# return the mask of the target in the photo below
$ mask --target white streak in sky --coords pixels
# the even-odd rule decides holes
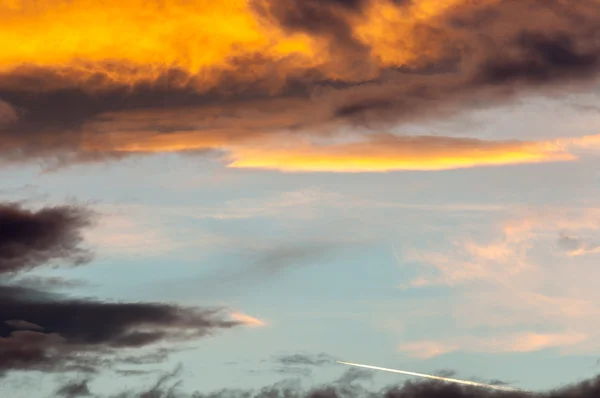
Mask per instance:
[[[450,378],[405,371],[386,368],[374,366],[352,363],[340,361],[335,361],[338,363],[353,366],[385,371],[427,378],[450,382],[464,384],[474,386],[487,388],[505,391],[523,391],[518,389],[504,386],[492,385],[488,384]]]

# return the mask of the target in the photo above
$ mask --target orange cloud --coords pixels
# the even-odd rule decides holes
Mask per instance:
[[[24,65],[69,69],[75,78],[88,79],[100,74],[111,81],[126,84],[141,80],[153,80],[170,67],[180,68],[198,77],[197,85],[199,89],[212,87],[218,70],[235,70],[237,76],[252,81],[259,75],[273,76],[273,68],[262,68],[259,63],[252,68],[241,68],[235,59],[253,59],[260,53],[260,58],[272,62],[285,61],[275,73],[282,79],[298,70],[317,68],[331,78],[339,78],[343,72],[342,65],[336,66],[322,38],[302,32],[289,32],[274,20],[257,15],[256,8],[262,2],[258,0],[195,1],[181,0],[163,1],[126,0],[97,2],[92,0],[50,1],[4,0],[0,2],[1,19],[0,34],[3,50],[0,56],[0,71],[7,72]],[[415,27],[424,21],[431,20],[453,5],[464,3],[466,0],[423,0],[406,7],[393,6],[390,0],[369,1],[365,10],[348,21],[356,41],[372,48],[372,62],[379,68],[412,64],[428,54],[418,42]],[[441,45],[432,41],[431,55],[435,56]]]
[[[504,352],[533,352],[549,348],[571,346],[584,342],[588,336],[581,333],[545,333],[525,332],[504,336],[497,336],[491,335],[485,338],[472,338],[466,337],[444,341],[421,341],[400,345],[399,350],[405,352],[416,358],[426,359],[456,351],[499,353]]]
[[[0,56],[0,98],[7,103],[0,110],[0,158],[12,161],[57,157],[61,162],[94,160],[115,152],[122,154],[194,150],[216,150],[226,152],[230,167],[268,169],[285,171],[380,172],[395,170],[439,170],[469,167],[571,160],[577,157],[559,142],[507,142],[425,138],[366,137],[359,142],[325,145],[297,139],[300,134],[327,137],[339,128],[359,125],[383,132],[393,124],[453,114],[464,107],[510,98],[520,90],[589,81],[600,71],[599,42],[592,33],[597,25],[600,5],[596,0],[579,0],[576,7],[562,0],[552,0],[548,7],[534,0],[516,2],[451,0],[355,0],[350,2],[307,0],[172,0],[102,0],[0,0],[0,40],[4,46]],[[593,142],[579,142],[579,148],[597,145]],[[274,133],[295,132],[294,139]],[[558,60],[553,54],[558,53],[569,62]],[[536,18],[523,18],[535,11]]]
[[[253,327],[259,327],[266,326],[265,322],[259,319],[240,312],[234,312],[230,315],[233,320],[235,320],[241,322],[248,326]]]
[[[456,351],[459,347],[455,345],[441,342],[431,341],[421,341],[405,344],[403,344],[398,347],[400,351],[406,352],[413,357],[422,359],[426,359],[430,358],[454,351]]]
[[[229,167],[268,169],[284,171],[325,172],[382,172],[398,170],[444,170],[473,167],[573,160],[574,156],[570,153],[535,143],[521,142],[499,142],[443,137],[411,137],[377,136],[369,140],[346,144],[324,146],[309,144],[258,147],[248,146],[232,149],[232,161]]]
[[[566,161],[578,159],[572,150],[579,148],[597,148],[600,143],[600,136],[593,136],[537,142],[519,141],[491,141],[462,138],[425,136],[397,136],[389,134],[379,134],[353,142],[327,144],[317,144],[309,140],[282,134],[269,134],[244,130],[230,130],[226,128],[203,132],[187,131],[153,135],[148,132],[128,132],[103,135],[103,141],[86,143],[83,149],[87,151],[129,152],[174,152],[188,150],[219,150],[224,152],[229,168],[265,169],[289,172],[383,172],[399,170],[444,170],[475,167]]]

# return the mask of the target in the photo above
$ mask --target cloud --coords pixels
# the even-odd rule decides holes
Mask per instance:
[[[164,233],[165,232],[156,226],[151,224],[148,219],[135,217],[130,213],[126,214],[124,211],[119,213],[103,213],[101,219],[96,223],[95,228],[84,231],[84,236],[87,243],[103,255],[133,255],[137,257],[156,255],[171,251],[185,244],[182,242],[176,242]]]
[[[43,328],[33,323],[21,320],[8,320],[4,323],[16,330],[43,330]]]
[[[46,207],[33,211],[16,204],[0,204],[0,298],[0,375],[13,370],[37,370],[51,372],[73,371],[92,372],[107,364],[131,363],[136,356],[135,350],[143,348],[158,350],[138,357],[138,364],[165,357],[165,352],[160,350],[159,344],[168,342],[172,350],[179,344],[223,330],[243,325],[262,326],[262,321],[240,312],[233,312],[220,308],[200,308],[184,307],[173,304],[111,302],[85,298],[76,298],[52,291],[58,288],[73,287],[60,278],[41,278],[33,276],[14,277],[16,274],[55,262],[80,264],[89,261],[91,253],[79,247],[83,242],[82,231],[91,226],[91,212],[82,207],[70,206]],[[123,358],[123,353],[130,353],[129,357]]]
[[[85,379],[80,381],[73,381],[66,384],[60,387],[56,392],[57,397],[73,398],[90,396],[92,395],[88,387],[88,381],[89,380]]]
[[[457,372],[451,369],[442,369],[434,373],[436,375],[442,377],[451,378],[455,376]]]
[[[295,354],[285,354],[276,356],[269,360],[264,360],[261,362],[274,362],[278,366],[273,370],[278,373],[289,374],[296,374],[302,376],[310,376],[313,372],[314,368],[326,366],[335,364],[335,359],[328,354],[322,353],[316,355],[312,354],[297,353]],[[351,374],[347,377],[358,378],[360,375]],[[340,383],[345,381],[339,380]]]
[[[407,315],[407,321],[418,322],[420,317],[451,319],[457,326],[441,334],[431,330],[417,341],[406,342],[398,348],[413,356],[430,357],[454,351],[487,352],[529,352],[551,349],[562,354],[592,353],[600,351],[600,341],[597,303],[600,297],[592,281],[598,274],[593,250],[588,250],[587,255],[567,255],[584,248],[592,249],[592,242],[597,241],[600,230],[600,214],[596,208],[572,208],[547,207],[520,209],[507,219],[494,220],[475,226],[471,233],[465,232],[455,237],[448,237],[449,247],[432,250],[404,250],[402,261],[415,262],[417,275],[410,283],[413,289],[434,286],[451,286],[455,295],[443,303],[436,303],[432,313]],[[414,306],[422,307],[418,302],[413,302]]]
[[[137,391],[131,390],[112,395],[109,398],[239,398],[254,398],[277,397],[302,398],[350,398],[367,397],[376,398],[380,397],[393,398],[407,397],[422,398],[443,398],[447,397],[466,398],[488,398],[502,396],[514,398],[523,398],[531,396],[531,392],[499,392],[473,387],[435,381],[408,381],[402,384],[392,385],[377,391],[368,390],[359,383],[353,383],[357,380],[358,373],[353,370],[344,373],[340,379],[334,382],[321,384],[305,390],[300,384],[289,380],[283,380],[272,385],[254,390],[247,390],[228,388],[207,393],[200,392],[186,393],[182,391],[181,382],[179,378],[180,368],[174,372],[163,374],[151,389]],[[597,396],[600,392],[600,381],[597,377],[553,390],[534,393],[542,398],[550,397],[573,398],[591,398]],[[360,378],[364,378],[366,374],[361,372]]]
[[[401,170],[442,170],[484,166],[491,166],[575,160],[575,156],[567,150],[548,142],[506,142],[459,138],[423,136],[400,136],[381,134],[375,134],[364,140],[344,144],[328,145],[318,145],[300,141],[292,146],[288,140],[285,146],[276,144],[271,145],[233,148],[229,157],[231,161],[228,167],[267,169],[283,171],[319,172],[381,172]]]
[[[600,243],[592,242],[584,237],[573,237],[563,234],[559,235],[558,243],[559,247],[566,251],[567,255],[572,256],[579,256],[583,255],[600,253]]]
[[[328,354],[322,353],[316,355],[302,354],[299,353],[295,354],[280,355],[274,359],[277,363],[288,366],[302,365],[303,366],[320,366],[334,364],[336,360]]]
[[[114,303],[85,299],[74,299],[31,289],[5,285],[0,285],[0,294],[3,304],[0,310],[0,357],[0,370],[24,370],[63,371],[80,367],[82,357],[92,369],[103,356],[109,358],[124,350],[151,346],[164,342],[179,343],[210,334],[219,329],[228,329],[247,323],[247,320],[229,320],[227,312],[220,309],[201,309],[154,303]],[[14,320],[20,320],[40,327],[34,330],[23,330],[22,323],[15,324]]]
[[[17,121],[18,117],[16,110],[7,103],[1,100],[0,101],[0,129]]]
[[[598,26],[600,6],[595,0],[580,0],[575,7],[560,0],[487,1],[474,3],[461,0],[427,1],[359,0],[355,1],[239,0],[218,5],[212,2],[149,2],[141,17],[136,0],[107,2],[101,7],[87,0],[58,4],[43,1],[37,9],[27,2],[6,10],[3,28],[11,35],[0,58],[0,97],[22,111],[18,119],[0,133],[3,159],[17,161],[41,158],[61,164],[166,151],[194,150],[229,153],[233,166],[284,169],[283,155],[295,155],[294,168],[302,170],[335,170],[372,169],[379,162],[387,169],[428,169],[427,165],[454,167],[483,165],[489,157],[495,165],[555,158],[541,148],[517,147],[501,154],[504,143],[493,149],[474,141],[470,152],[452,147],[458,153],[439,159],[429,153],[408,152],[414,157],[408,165],[400,161],[403,147],[414,148],[402,140],[386,152],[367,137],[362,144],[331,148],[295,143],[297,154],[283,143],[300,134],[319,138],[337,136],[353,125],[380,132],[394,124],[452,115],[473,104],[490,105],[541,89],[568,91],[595,81],[599,67]],[[57,43],[52,49],[40,50],[39,40]],[[262,164],[257,161],[271,149],[278,149]],[[362,160],[351,157],[366,148],[367,156]],[[228,31],[225,21],[234,22],[238,28]]]
[[[196,292],[200,289],[203,293],[222,292],[226,289],[239,289],[242,282],[246,289],[249,283],[263,283],[283,273],[289,272],[297,267],[313,266],[323,259],[336,254],[339,249],[362,243],[353,239],[343,240],[310,240],[302,242],[283,241],[267,242],[263,239],[250,245],[247,240],[241,243],[244,250],[242,254],[243,263],[240,267],[212,271],[200,279],[195,280],[189,285],[190,281],[177,281],[178,289],[183,289],[182,284],[188,283],[189,289]],[[231,248],[231,240],[226,240],[226,246]]]
[[[400,345],[399,350],[407,353],[413,357],[423,359],[427,359],[456,351],[492,353],[512,352],[517,353],[533,352],[548,348],[565,347],[584,342],[588,336],[582,334],[570,333],[546,333],[524,332],[509,335],[480,337],[472,336],[456,338],[446,338],[439,341],[417,341]]]
[[[343,385],[348,385],[354,383],[352,382],[359,381],[370,380],[373,378],[374,372],[370,370],[366,369],[361,369],[353,368],[355,369],[350,369],[343,373],[341,377],[335,382]]]
[[[46,277],[29,275],[18,277],[13,277],[11,280],[11,284],[19,286],[48,291],[68,289],[85,286],[88,284],[84,281],[65,278],[61,277]]]
[[[248,326],[255,327],[259,327],[264,326],[267,324],[265,322],[259,319],[240,312],[234,312],[230,315],[233,320],[234,320]]]
[[[81,230],[91,226],[91,213],[84,208],[72,206],[61,206],[41,209],[36,211],[28,210],[17,204],[0,204],[0,274],[12,273],[24,271],[37,267],[50,264],[56,260],[67,262],[77,265],[90,261],[90,252],[80,247],[82,240]]]
[[[425,359],[430,358],[454,351],[458,348],[458,346],[450,344],[434,341],[420,341],[400,345],[399,348],[400,351],[408,352],[412,356],[418,358]]]

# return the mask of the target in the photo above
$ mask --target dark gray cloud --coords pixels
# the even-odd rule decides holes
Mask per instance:
[[[50,276],[45,277],[32,275],[27,275],[20,277],[15,277],[11,279],[10,284],[13,285],[31,288],[41,290],[59,290],[90,286],[87,282],[80,280],[70,279],[62,277]]]
[[[338,384],[345,385],[349,385],[357,381],[365,381],[373,379],[374,372],[371,370],[365,369],[351,368],[344,372],[336,382]]]
[[[44,329],[40,326],[33,323],[21,320],[8,320],[4,323],[15,330],[42,330]]]
[[[278,365],[274,369],[275,372],[285,374],[295,374],[301,376],[310,376],[313,372],[314,368],[335,364],[335,359],[331,356],[325,353],[316,354],[297,353],[293,354],[285,354],[276,356],[270,360],[265,360],[262,362],[271,362]]]
[[[451,369],[440,369],[433,374],[435,374],[442,377],[448,377],[450,378],[455,376],[457,372]]]
[[[241,322],[230,320],[227,312],[219,308],[195,308],[159,303],[131,303],[102,301],[89,298],[75,298],[53,291],[58,288],[73,287],[62,279],[37,277],[28,275],[17,278],[15,274],[53,263],[82,264],[90,259],[91,253],[82,248],[82,230],[91,225],[91,213],[83,207],[69,206],[48,207],[33,211],[16,204],[0,204],[0,376],[7,372],[17,370],[36,370],[52,372],[75,370],[83,372],[92,372],[109,364],[143,364],[161,362],[178,347],[174,344],[201,337],[219,330],[241,326]],[[170,349],[156,348],[150,353],[140,354],[133,349],[155,347],[159,343],[170,343]]]
[[[582,241],[580,239],[564,234],[560,234],[558,240],[558,244],[560,248],[566,250],[571,251],[579,249],[582,245]]]
[[[368,390],[359,383],[354,383],[357,379],[356,369],[349,369],[338,381],[308,389],[302,388],[301,384],[294,380],[283,380],[270,386],[255,390],[225,389],[208,393],[184,393],[180,382],[179,369],[174,372],[165,374],[149,389],[137,391],[126,391],[109,398],[497,398],[501,397],[512,398],[529,398],[533,395],[528,392],[502,392],[436,381],[430,381],[418,382],[408,381],[402,384],[390,386],[378,391]],[[535,393],[538,398],[594,398],[600,395],[600,376],[592,379],[584,381],[551,391]]]
[[[277,363],[288,366],[295,366],[299,365],[306,366],[317,366],[330,365],[335,363],[335,358],[325,353],[322,353],[314,355],[308,354],[297,353],[295,354],[288,354],[276,356],[273,360]]]
[[[154,303],[114,303],[83,299],[75,299],[28,288],[0,285],[0,371],[23,370],[63,371],[75,369],[93,370],[103,357],[115,359],[120,350],[140,348],[163,342],[181,343],[188,340],[201,337],[220,329],[228,329],[241,325],[236,321],[228,320],[226,313],[219,309],[201,309]],[[138,364],[165,359],[161,352],[150,357],[144,356],[138,359]],[[24,323],[37,325],[37,328],[23,328]],[[134,363],[131,357],[126,363]]]
[[[88,379],[77,381],[72,381],[65,384],[59,388],[56,392],[57,397],[71,398],[86,397],[92,396],[92,395],[88,387]]]
[[[559,248],[567,252],[579,252],[583,253],[598,250],[600,247],[600,243],[594,241],[588,237],[570,236],[561,232],[557,241]]]
[[[42,208],[36,211],[26,209],[18,204],[0,204],[0,274],[23,272],[42,265],[50,265],[57,261],[79,265],[90,261],[92,253],[81,247],[83,240],[81,232],[92,224],[92,216],[90,212],[82,207],[70,206],[62,206]]]
[[[18,115],[15,109],[11,105],[4,101],[0,100],[0,129],[1,129],[12,124],[18,120]]]
[[[283,367],[276,368],[273,370],[277,373],[286,374],[294,374],[300,376],[308,377],[309,376],[313,373],[313,370],[309,368],[305,368],[293,366],[287,366]]]
[[[509,383],[501,380],[495,379],[493,379],[489,381],[488,384],[493,385],[503,386],[507,386],[511,384]]]

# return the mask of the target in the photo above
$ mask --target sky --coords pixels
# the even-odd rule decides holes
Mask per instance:
[[[600,249],[600,7],[600,0],[104,0],[0,0],[0,381],[0,395],[17,398],[359,398],[452,398],[525,397],[527,393],[496,392],[341,365],[338,360],[520,388],[554,398],[590,398],[600,395],[600,294],[598,288]]]

